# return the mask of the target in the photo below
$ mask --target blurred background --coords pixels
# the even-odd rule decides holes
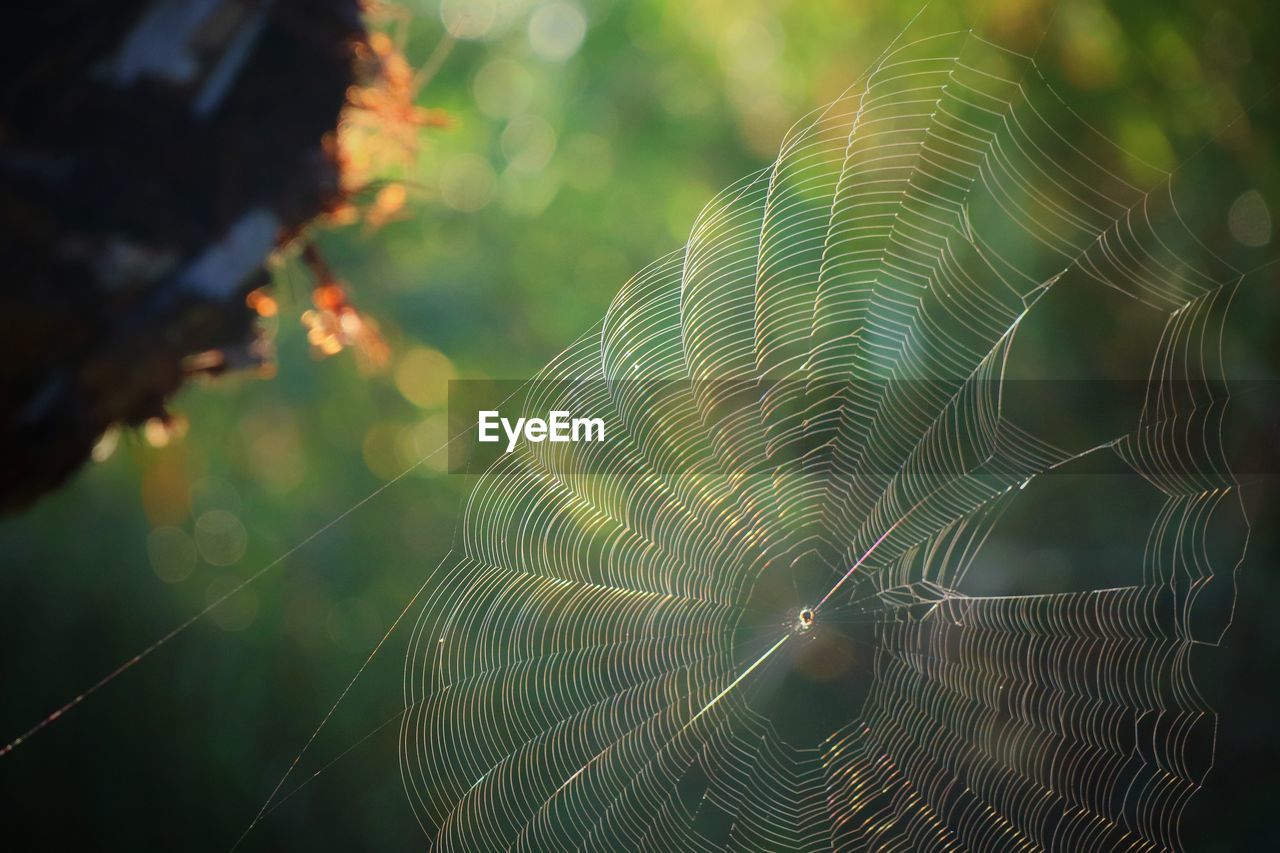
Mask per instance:
[[[415,68],[413,98],[440,120],[406,138],[372,128],[346,127],[371,182],[365,202],[374,214],[320,232],[318,245],[390,346],[387,364],[375,370],[351,350],[318,359],[300,317],[311,307],[310,281],[299,257],[280,258],[267,323],[274,328],[277,363],[274,377],[232,376],[191,388],[177,400],[186,434],[155,430],[122,434],[99,446],[98,461],[57,494],[0,525],[0,740],[8,741],[252,574],[260,578],[0,763],[7,835],[32,834],[51,850],[86,837],[102,848],[229,849],[396,617],[408,613],[326,725],[283,790],[309,783],[255,827],[242,849],[413,849],[426,843],[402,792],[397,751],[404,641],[414,615],[410,602],[448,546],[467,480],[445,474],[445,395],[450,378],[525,379],[602,317],[613,295],[634,271],[682,244],[699,209],[720,188],[770,162],[788,126],[850,85],[920,9],[902,0],[847,2],[516,0],[405,0],[370,9],[373,25]],[[1032,53],[1068,104],[1131,153],[1134,180],[1174,168],[1177,197],[1209,244],[1251,269],[1274,257],[1280,186],[1274,4],[1181,0],[992,2],[935,4],[925,18],[970,22],[1006,46]],[[1280,645],[1268,612],[1277,599],[1274,478],[1252,477],[1245,489],[1256,524],[1234,628],[1206,671],[1207,696],[1222,713],[1217,766],[1186,827],[1193,850],[1250,849],[1280,842],[1270,805],[1279,794],[1272,680]],[[1276,379],[1277,270],[1269,267],[1246,279],[1229,323],[1228,362],[1242,379]],[[1127,335],[1122,322],[1098,327],[1094,309],[1082,300],[1033,344],[1042,352],[1071,351],[1088,335],[1100,352]]]

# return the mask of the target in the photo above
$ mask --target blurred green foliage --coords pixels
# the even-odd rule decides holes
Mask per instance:
[[[358,224],[319,235],[320,245],[363,311],[380,323],[392,346],[392,364],[382,374],[364,374],[349,353],[314,361],[296,317],[307,307],[310,275],[294,260],[279,269],[278,375],[270,381],[238,376],[190,390],[176,402],[191,424],[187,436],[162,448],[134,435],[60,494],[0,528],[5,741],[248,577],[263,577],[4,761],[0,771],[26,826],[39,827],[53,848],[82,832],[102,847],[227,849],[249,822],[300,748],[448,546],[466,482],[443,474],[443,453],[391,481],[443,442],[443,383],[450,377],[525,378],[598,320],[628,275],[682,243],[698,210],[719,188],[768,163],[790,124],[852,83],[921,9],[900,0],[598,2],[594,0],[414,0],[373,13],[416,67],[444,58],[418,94],[420,104],[447,111],[453,126],[425,132],[416,150],[391,161],[380,177],[408,188],[407,206],[380,230]],[[1242,241],[1227,213],[1251,189],[1251,218],[1280,215],[1280,174],[1274,109],[1276,8],[1261,1],[1227,10],[1208,0],[1015,2],[975,2],[929,6],[917,25],[942,30],[967,21],[996,41],[1036,55],[1045,74],[1074,109],[1126,148],[1135,181],[1174,167],[1181,201],[1210,243],[1263,262],[1275,248]],[[286,785],[286,791],[356,743],[360,745],[254,829],[248,849],[407,849],[423,843],[400,789],[394,716],[401,707],[402,629],[375,658]],[[1242,816],[1201,831],[1202,847],[1257,837],[1246,797],[1236,802]],[[1238,339],[1266,342],[1266,312],[1244,312]],[[1240,344],[1239,356],[1252,376],[1274,375],[1259,348]]]

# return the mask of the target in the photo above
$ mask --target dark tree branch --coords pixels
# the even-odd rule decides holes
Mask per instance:
[[[164,414],[166,401],[195,370],[206,371],[255,359],[256,326],[245,295],[268,280],[263,263],[280,242],[341,201],[339,168],[327,144],[353,80],[353,46],[364,36],[358,0],[123,0],[100,2],[27,3],[10,25],[0,90],[0,310],[7,324],[0,377],[0,512],[20,508],[62,482],[85,461],[98,437],[113,424],[135,425]]]

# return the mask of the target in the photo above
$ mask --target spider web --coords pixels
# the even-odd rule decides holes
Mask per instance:
[[[1216,717],[1196,689],[1191,668],[1194,647],[1217,644],[1229,623],[1246,525],[1219,436],[1225,398],[1216,351],[1223,313],[1240,274],[1199,245],[1174,208],[1167,175],[1144,191],[1101,164],[1109,149],[1048,88],[1030,60],[962,32],[893,48],[842,98],[796,125],[772,166],[722,192],[700,215],[685,247],[645,268],[620,291],[598,330],[547,365],[521,402],[529,415],[559,408],[606,419],[608,441],[594,444],[526,444],[485,471],[467,504],[457,544],[416,624],[406,668],[401,774],[424,828],[443,849],[1137,849],[1177,847],[1179,816],[1210,770]],[[1049,292],[1088,279],[1161,316],[1164,325],[1136,421],[1098,446],[1066,448],[1007,412],[1005,372],[1015,334]],[[1102,455],[1140,476],[1161,501],[1134,583],[1084,591],[990,597],[966,592],[966,577],[984,572],[983,541],[1029,482],[1066,464]],[[1210,528],[1225,522],[1242,532],[1220,545]]]

